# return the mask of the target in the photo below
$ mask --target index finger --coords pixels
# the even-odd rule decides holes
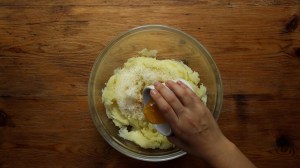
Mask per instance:
[[[159,110],[165,119],[171,126],[175,124],[177,122],[178,118],[178,117],[172,108],[167,102],[156,89],[150,91],[150,94],[152,98],[155,102]]]
[[[179,116],[180,116],[184,110],[184,106],[183,105],[172,90],[170,90],[170,89],[159,82],[155,82],[154,84],[155,88],[165,100],[171,107],[178,117]]]

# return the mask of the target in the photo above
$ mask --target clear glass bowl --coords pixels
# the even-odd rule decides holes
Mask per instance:
[[[144,149],[133,143],[118,136],[118,129],[106,115],[105,108],[101,100],[102,90],[105,86],[105,84],[113,74],[114,70],[123,66],[124,63],[131,57],[137,56],[139,51],[145,48],[158,50],[157,59],[171,59],[180,60],[199,73],[201,82],[207,87],[208,100],[207,105],[213,114],[213,115],[217,120],[220,113],[223,99],[223,91],[221,77],[218,69],[214,61],[209,53],[196,39],[181,31],[170,27],[159,25],[146,25],[129,30],[112,41],[99,55],[92,69],[89,81],[89,86],[88,91],[90,112],[95,125],[102,136],[111,146],[120,152],[130,157],[141,160],[156,162],[170,160],[184,155],[185,153],[177,148],[166,150],[154,149]]]

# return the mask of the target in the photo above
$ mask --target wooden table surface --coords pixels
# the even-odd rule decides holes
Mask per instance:
[[[117,35],[134,27],[147,24],[161,24],[175,27],[189,33],[197,39],[210,51],[220,70],[224,86],[224,99],[222,112],[218,122],[225,135],[232,141],[259,167],[283,167],[300,168],[300,32],[299,28],[300,0],[190,0],[186,1],[174,0],[133,1],[77,0],[42,0],[37,2],[25,0],[1,0],[0,5],[0,167],[144,167],[209,167],[198,158],[189,155],[174,160],[161,163],[149,163],[128,158],[110,147],[97,131],[90,117],[87,92],[89,75],[93,64],[99,52]]]

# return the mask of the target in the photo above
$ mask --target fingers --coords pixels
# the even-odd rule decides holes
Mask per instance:
[[[184,107],[173,92],[174,91],[172,91],[159,82],[157,82],[154,84],[155,88],[165,100],[171,107],[173,110],[177,115],[178,116],[184,111]]]
[[[166,120],[166,121],[172,125],[175,125],[178,119],[178,118],[176,114],[173,110],[173,109],[166,101],[157,90],[151,90],[150,93],[151,96],[153,100],[154,100],[157,105],[160,112],[162,112],[162,114]]]
[[[185,90],[189,95],[196,96],[195,92],[185,84],[181,81],[179,80],[178,82],[177,80],[177,84],[181,86],[181,87],[185,89]]]
[[[179,81],[176,83],[173,81],[167,81],[166,84],[170,90],[172,90],[179,99],[181,103],[185,106],[186,106],[192,102],[192,98],[191,96],[193,92],[190,88],[183,83],[184,82]]]

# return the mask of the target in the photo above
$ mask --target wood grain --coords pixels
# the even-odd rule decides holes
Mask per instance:
[[[259,167],[300,167],[300,128],[297,124],[300,120],[300,33],[299,28],[300,0],[214,0],[210,1],[200,0],[179,1],[175,0],[131,1],[97,1],[93,0],[81,1],[74,0],[58,1],[41,0],[37,2],[21,0],[5,0],[0,2],[0,167],[175,167],[208,167],[203,161],[189,155],[175,160],[161,163],[148,163],[128,158],[110,147],[98,133],[90,118],[87,99],[87,84],[91,68],[98,54],[115,36],[133,27],[148,24],[163,24],[178,28],[197,38],[212,54],[220,70],[224,86],[224,96],[223,109],[218,122],[225,135],[231,140]]]

